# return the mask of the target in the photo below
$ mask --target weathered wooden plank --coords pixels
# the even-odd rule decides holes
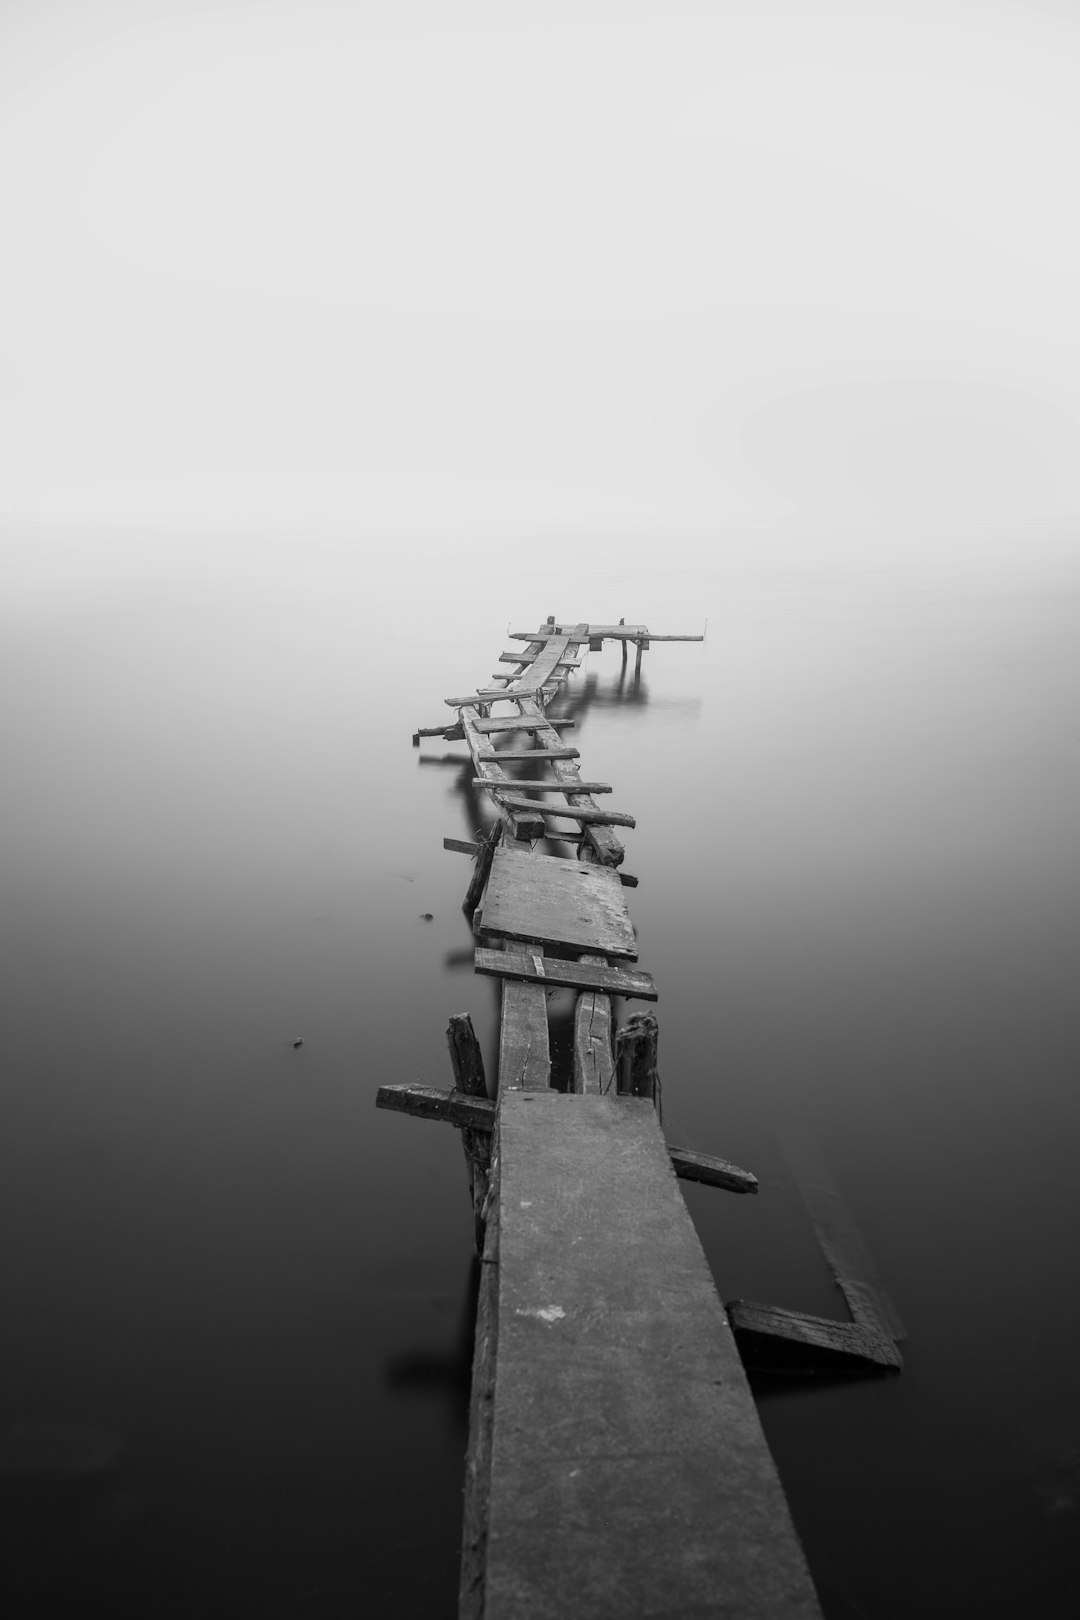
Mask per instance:
[[[525,667],[538,655],[529,656],[527,652],[504,652],[499,655],[499,662],[512,663]],[[554,667],[558,669],[562,668],[573,669],[579,668],[583,661],[580,657],[570,656],[568,652],[558,659]]]
[[[900,1372],[904,1361],[892,1340],[884,1334],[860,1323],[846,1323],[744,1300],[728,1302],[727,1313],[745,1363],[753,1368],[810,1371],[859,1371],[873,1373]]]
[[[608,823],[582,823],[584,839],[588,847],[602,864],[613,867],[620,866],[625,856],[624,846]],[[570,786],[578,776],[577,768],[555,762],[551,765],[553,773],[560,782]],[[548,747],[554,734],[537,733],[537,745]],[[522,712],[530,716],[541,711],[527,702],[522,705]],[[578,802],[585,808],[591,807],[592,801],[586,797]]]
[[[443,726],[417,728],[412,734],[413,745],[418,747],[422,737],[440,736],[447,740],[463,740],[464,734],[459,722],[453,722]]]
[[[476,730],[485,734],[491,734],[515,730],[539,732],[546,727],[565,729],[574,727],[576,723],[573,719],[543,714],[538,717],[529,715],[513,716],[503,716],[478,720],[476,724]]]
[[[502,1091],[499,1108],[497,1343],[493,1388],[487,1542],[480,1602],[468,1613],[490,1620],[553,1620],[562,1617],[729,1615],[734,1620],[820,1620],[820,1610],[754,1402],[707,1263],[671,1169],[653,1107],[637,1099]]]
[[[788,1124],[778,1132],[782,1152],[793,1173],[827,1263],[841,1291],[854,1320],[884,1332],[892,1340],[901,1341],[905,1336],[904,1324],[879,1275],[854,1218],[812,1137],[805,1131]]]
[[[448,851],[466,854],[474,858],[478,852],[479,846],[475,841],[469,841],[448,837],[443,837],[443,848]]]
[[[482,739],[480,728],[483,724],[474,708],[466,707],[461,710],[461,724],[472,754],[475,769],[481,777],[500,779],[502,774],[498,766],[490,761],[487,748]],[[545,823],[535,810],[526,807],[523,814],[514,814],[517,807],[499,806],[500,813],[513,835],[531,842],[542,836]]]
[[[543,763],[551,759],[568,760],[580,758],[579,750],[570,746],[547,749],[492,749],[488,756],[498,762],[507,761],[527,761]]]
[[[525,779],[503,777],[502,786],[522,792],[561,792],[570,796],[571,790],[570,784],[560,781],[536,781]],[[599,782],[582,782],[576,784],[573,791],[583,794],[608,793],[613,791],[611,785]],[[473,781],[474,786],[490,787],[496,779],[491,777],[483,777]]]
[[[612,1010],[610,995],[601,991],[587,990],[578,995],[575,1005],[572,1068],[572,1091],[582,1095],[604,1095],[611,1089],[615,1075]],[[604,957],[587,955],[581,958],[580,966],[607,967]]]
[[[603,809],[598,807],[566,804],[562,805],[535,803],[525,797],[509,793],[497,782],[485,781],[484,786],[499,794],[501,803],[508,808],[520,811],[533,810],[540,815],[578,821],[583,824],[615,825],[632,828],[636,826],[635,818],[626,813]]]
[[[486,932],[513,939],[546,941],[576,947],[579,951],[636,959],[636,940],[617,874],[609,868],[556,857],[523,853],[505,844],[495,851],[486,892],[483,924]]]
[[[758,1178],[751,1173],[727,1161],[689,1149],[669,1145],[669,1151],[677,1176],[681,1179],[692,1180],[741,1194],[756,1194],[759,1189]]]
[[[575,961],[508,948],[502,951],[478,946],[474,952],[474,968],[481,975],[541,980],[550,987],[601,991],[641,1000],[657,1000],[658,994],[653,977],[643,971],[609,965],[602,957],[595,962],[582,959]]]
[[[499,1088],[515,1087],[527,1090],[545,1090],[549,1087],[551,1069],[546,992],[542,984],[505,978],[502,988],[499,1059]]]
[[[459,696],[443,698],[444,703],[452,708],[473,707],[491,704],[501,701],[513,701],[521,697],[534,697],[541,693],[548,698],[553,697],[558,690],[557,683],[549,679],[545,684],[534,686],[497,687],[481,688],[474,692]]]
[[[419,1117],[482,1130],[491,1130],[495,1115],[495,1104],[490,1100],[415,1083],[406,1085],[381,1085],[376,1092],[376,1107],[403,1112]]]
[[[523,692],[527,690],[534,693],[540,690],[555,670],[557,666],[566,656],[572,637],[576,635],[580,640],[580,633],[586,629],[583,625],[577,625],[571,631],[553,638],[547,638],[543,649],[518,681],[517,689]]]

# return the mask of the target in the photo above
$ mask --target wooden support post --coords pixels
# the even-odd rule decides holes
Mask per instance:
[[[648,1012],[636,1012],[630,1016],[616,1038],[617,1091],[619,1095],[646,1098],[652,1101],[659,1107],[659,1082],[657,1071],[658,1023],[655,1014]]]
[[[624,670],[627,663],[627,642],[625,638],[621,642],[621,665]],[[620,618],[620,626],[625,624],[625,618]]]
[[[456,1089],[466,1095],[487,1099],[487,1090],[482,1051],[469,1014],[451,1016],[447,1031],[447,1038]],[[475,1239],[478,1254],[483,1252],[484,1230],[490,1182],[491,1152],[491,1132],[462,1126],[461,1137],[465,1156],[470,1194],[473,1204]]]
[[[462,908],[467,918],[472,921],[487,881],[495,848],[501,836],[503,825],[502,821],[496,821],[488,832],[480,837],[472,876]]]

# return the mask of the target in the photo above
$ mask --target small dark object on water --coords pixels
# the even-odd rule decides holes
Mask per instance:
[[[301,1047],[303,1044],[303,1038],[297,1037],[292,1041],[292,1045],[294,1049]]]
[[[420,914],[420,920],[429,921],[434,920],[433,914],[428,912]]]

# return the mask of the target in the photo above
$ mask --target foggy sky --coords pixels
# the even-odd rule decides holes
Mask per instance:
[[[321,0],[186,4],[179,0],[0,0],[0,518],[18,523],[264,529],[373,523],[454,532],[525,523],[543,528],[712,526],[743,522],[1063,518],[1080,506],[1080,242],[1074,197],[1080,150],[1080,10],[1011,0],[757,0],[751,3],[334,4]]]

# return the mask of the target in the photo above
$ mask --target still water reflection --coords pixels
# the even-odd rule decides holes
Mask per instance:
[[[523,629],[550,612],[709,633],[705,646],[656,645],[636,685],[613,650],[590,658],[574,734],[587,768],[639,822],[627,841],[641,964],[657,976],[668,1134],[754,1167],[764,1184],[757,1201],[686,1188],[722,1293],[842,1315],[778,1145],[778,1126],[798,1118],[823,1150],[905,1319],[907,1368],[898,1381],[760,1386],[761,1410],[829,1616],[1071,1615],[1080,1596],[1080,1319],[1071,1280],[1076,1223],[1077,1035],[1080,575],[1059,547],[884,562],[766,548],[759,536],[722,546],[595,546],[555,595],[542,555],[498,573],[486,557],[395,548],[381,565],[352,548],[44,540],[16,538],[4,647],[4,1130],[0,1142],[5,1304],[0,1459],[8,1613],[188,1616],[452,1615],[454,1606],[474,1274],[461,1154],[449,1131],[374,1112],[376,1085],[415,1078],[447,1083],[446,1016],[470,1009],[493,1058],[494,990],[470,973],[464,860],[440,848],[483,815],[440,743],[415,753],[409,734],[494,668],[510,614]]]

